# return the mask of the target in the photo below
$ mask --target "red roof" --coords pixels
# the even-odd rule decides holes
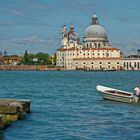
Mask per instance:
[[[82,48],[82,50],[119,50],[121,49],[115,48]]]
[[[122,60],[122,57],[113,57],[115,58],[111,57],[113,58],[73,58],[73,60]]]
[[[78,50],[74,47],[70,48],[62,48],[58,49],[61,51],[72,50]]]
[[[111,51],[116,50],[121,50],[117,48],[82,48],[83,51],[84,50],[113,50]],[[61,51],[72,50],[81,50],[81,49],[80,49],[73,47],[71,48],[62,48],[58,49]]]

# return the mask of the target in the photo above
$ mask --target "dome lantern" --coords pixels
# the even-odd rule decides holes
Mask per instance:
[[[74,32],[74,25],[72,23],[70,27],[70,32]]]
[[[92,17],[92,20],[91,25],[99,25],[98,17],[94,14]]]

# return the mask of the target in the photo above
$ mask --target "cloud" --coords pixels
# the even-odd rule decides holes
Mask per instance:
[[[46,40],[39,37],[40,36],[32,35],[34,36],[30,36],[23,38],[18,39],[20,38],[16,39],[18,38],[15,39],[10,39],[9,41],[13,43],[26,45],[30,44],[34,45],[32,44],[43,44],[47,41]]]
[[[59,5],[61,5],[57,8],[60,10],[65,9],[67,9],[68,12],[70,10],[72,12],[76,12],[74,11],[78,12],[85,13],[85,11],[90,9],[93,8],[93,1],[91,0],[85,0],[87,1],[83,0],[72,0],[68,2],[67,0],[62,0]]]
[[[11,26],[15,25],[15,22],[10,20],[0,20],[0,26]]]
[[[127,16],[129,15],[121,15],[117,17],[117,20],[123,23],[126,22],[127,24],[130,20],[130,17]]]
[[[0,24],[1,26],[5,26],[3,23],[6,23],[6,27],[7,26],[10,25],[9,22],[10,21],[15,24],[11,24],[13,25],[20,25],[18,26],[25,25],[33,25],[31,26],[44,24],[48,23],[44,20],[41,20],[45,17],[47,17],[48,11],[48,5],[45,3],[34,0],[22,0],[20,1],[14,2],[5,3],[7,2],[2,2],[0,8]]]
[[[77,0],[78,4],[80,4],[82,6],[89,6],[87,7],[91,6],[91,5],[93,1],[89,0],[84,1],[86,0]]]
[[[28,36],[21,38],[12,38],[8,40],[1,40],[0,43],[0,50],[4,51],[6,48],[7,52],[10,52],[10,54],[22,54],[27,50],[32,53],[42,52],[46,52],[51,54],[52,52],[53,54],[58,47],[57,44],[59,44],[57,38],[54,37],[53,39],[49,38],[42,38],[36,35],[31,35],[33,36]]]
[[[32,2],[30,6],[32,7],[30,8],[33,8],[37,10],[48,10],[48,5],[44,3],[42,4],[43,3],[38,3]]]
[[[13,9],[12,10],[11,8],[10,13],[15,16],[21,16],[19,17],[24,16],[24,13],[19,10]]]
[[[120,22],[122,25],[124,23],[125,24],[133,26],[139,26],[140,27],[139,23],[140,21],[140,17],[139,13],[138,15],[139,11],[133,12],[135,11],[130,11],[125,13],[124,11],[123,15],[121,12],[117,17],[116,15],[116,20]]]
[[[137,50],[138,50],[140,45],[140,41],[135,39],[131,40],[133,39],[129,40],[122,41],[121,40],[119,41],[115,41],[117,40],[112,41],[113,48],[114,47],[120,48],[123,53],[125,56],[135,54],[137,54]]]

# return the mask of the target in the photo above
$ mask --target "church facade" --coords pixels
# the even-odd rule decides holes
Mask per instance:
[[[67,31],[67,27],[64,25],[61,30],[61,46],[56,52],[56,66],[63,69],[70,70],[82,69],[99,70],[119,70],[123,69],[125,59],[122,57],[121,52],[119,48],[115,48],[110,44],[105,30],[99,23],[98,17],[94,14],[92,17],[91,23],[86,29],[84,33],[83,40],[81,43],[78,35],[75,31],[73,25],[71,25],[69,31]]]

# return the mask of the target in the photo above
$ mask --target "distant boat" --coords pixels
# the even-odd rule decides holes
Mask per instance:
[[[138,97],[134,95],[133,94],[133,93],[121,90],[111,88],[99,85],[97,85],[96,88],[99,93],[100,91],[100,95],[104,98],[102,99],[106,99],[116,101],[127,103],[137,103],[138,101]]]

